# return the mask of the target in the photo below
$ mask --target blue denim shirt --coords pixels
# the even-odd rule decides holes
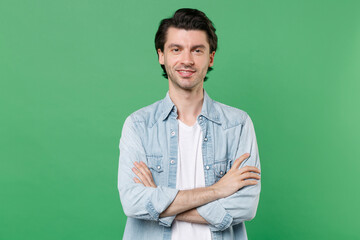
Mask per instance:
[[[171,226],[175,216],[159,218],[159,215],[172,203],[178,192],[176,187],[178,140],[178,132],[177,109],[167,93],[165,98],[135,112],[128,117],[124,124],[120,141],[120,152],[118,176],[118,187],[123,210],[128,217],[124,233],[123,239],[138,240],[138,239],[163,240],[171,239]],[[247,113],[241,110],[211,100],[204,89],[204,99],[201,114],[197,117],[197,121],[201,127],[203,135],[202,149],[205,181],[205,186],[210,186],[217,182],[231,167],[234,160],[245,153],[250,153],[250,157],[242,163],[240,167],[248,165],[255,166],[260,169],[260,163],[256,139],[253,124]],[[232,195],[209,203],[197,208],[198,212],[208,222],[213,240],[247,239],[244,221],[248,221],[255,217],[261,188],[259,184],[244,187]],[[157,188],[146,187],[133,181],[135,175],[132,170],[135,161],[144,161],[150,169]]]

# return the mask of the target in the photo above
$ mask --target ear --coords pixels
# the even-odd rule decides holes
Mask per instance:
[[[209,56],[210,58],[209,67],[212,67],[214,63],[214,61],[215,51],[213,51]]]
[[[162,65],[164,65],[164,53],[160,50],[162,49],[158,49],[157,51],[159,60],[159,63]]]

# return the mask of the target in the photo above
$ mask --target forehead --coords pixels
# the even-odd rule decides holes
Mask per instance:
[[[167,30],[165,48],[171,44],[176,44],[188,46],[186,45],[201,45],[201,44],[209,48],[209,45],[206,32],[202,30],[188,30],[171,27]]]

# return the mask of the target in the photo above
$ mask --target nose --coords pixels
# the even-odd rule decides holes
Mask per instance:
[[[182,59],[181,59],[183,64],[186,65],[193,65],[194,63],[194,61],[192,53],[189,51],[184,51],[182,55]]]

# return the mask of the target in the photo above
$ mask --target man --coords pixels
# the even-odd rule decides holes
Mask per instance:
[[[169,84],[169,91],[164,99],[131,114],[125,121],[120,142],[120,152],[118,184],[123,210],[128,217],[123,239],[173,239],[197,239],[247,239],[244,221],[252,219],[256,213],[260,191],[260,164],[255,134],[252,122],[248,115],[242,111],[211,100],[203,88],[203,83],[209,70],[213,66],[215,53],[217,46],[217,37],[212,23],[203,12],[193,9],[178,9],[172,18],[162,20],[155,38],[155,45],[159,60]]]

